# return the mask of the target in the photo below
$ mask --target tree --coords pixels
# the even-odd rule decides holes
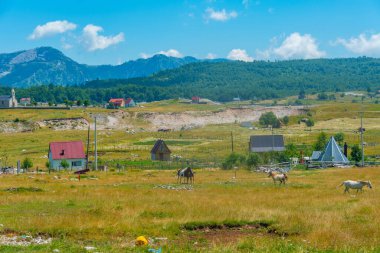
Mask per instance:
[[[305,123],[308,128],[309,126],[309,130],[311,131],[311,127],[315,126],[314,125],[314,120],[311,118],[309,118]]]
[[[315,150],[320,151],[324,150],[325,147],[327,143],[327,137],[326,133],[322,132],[318,135],[316,143],[314,144],[314,148]]]
[[[27,171],[29,167],[30,168],[33,167],[33,163],[31,159],[27,157],[23,160],[22,164],[22,168],[26,169]]]
[[[82,101],[81,100],[77,100],[76,103],[77,106],[81,106],[82,105]]]
[[[289,159],[293,157],[297,157],[299,156],[297,148],[295,144],[291,143],[290,143],[285,146],[284,156],[285,155],[287,159]]]
[[[273,127],[274,128],[280,128],[280,122],[277,118],[275,114],[272,112],[269,112],[262,114],[259,119],[259,123],[263,126],[267,126],[269,125]]]
[[[64,169],[70,168],[68,167],[70,166],[68,162],[68,161],[64,159],[64,160],[61,161],[60,166]]]
[[[45,166],[46,168],[50,169],[50,161],[46,161]]]
[[[288,125],[289,121],[289,117],[288,116],[284,116],[282,121],[284,121],[282,122],[286,125]]]
[[[354,144],[356,145],[352,146],[351,151],[351,156],[352,160],[354,160],[356,162],[360,162],[362,159],[362,153],[360,148],[358,144]]]
[[[335,133],[334,138],[339,144],[341,146],[344,140],[344,133],[340,132],[336,134]]]
[[[261,163],[261,159],[259,155],[256,153],[250,153],[247,158],[246,161],[247,166],[250,168],[258,167],[256,166]]]
[[[305,99],[305,94],[306,96],[305,90],[301,89],[303,90],[300,90],[298,97],[298,99]]]
[[[328,95],[326,93],[322,92],[323,93],[318,94],[317,98],[319,99],[317,100],[327,100],[328,99]]]
[[[85,107],[88,107],[90,103],[89,104],[89,100],[84,100],[84,103],[83,103]]]

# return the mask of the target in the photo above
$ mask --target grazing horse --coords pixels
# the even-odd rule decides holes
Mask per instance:
[[[276,181],[279,181],[281,186],[282,183],[285,184],[287,179],[288,179],[287,175],[284,173],[278,173],[270,171],[268,174],[268,177],[272,177],[274,184],[276,184]]]
[[[370,181],[360,181],[346,180],[348,181],[344,181],[341,185],[337,186],[339,187],[344,185],[345,187],[344,193],[349,193],[349,189],[356,189],[358,194],[359,190],[361,192],[363,191],[363,187],[366,186],[371,189],[372,189],[372,185]]]
[[[193,170],[189,167],[187,167],[183,169],[179,169],[177,172],[177,182],[182,183],[182,178],[186,178],[186,183],[189,183],[189,179],[191,184],[194,183],[194,174]]]

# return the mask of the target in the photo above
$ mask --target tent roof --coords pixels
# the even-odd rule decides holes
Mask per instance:
[[[331,137],[327,145],[326,146],[324,151],[321,155],[319,159],[319,161],[327,162],[342,163],[349,163],[349,161],[345,155],[342,152],[340,148],[333,137]]]

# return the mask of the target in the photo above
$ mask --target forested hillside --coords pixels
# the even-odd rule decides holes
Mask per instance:
[[[299,60],[271,62],[258,61],[250,63],[240,62],[203,62],[188,64],[176,69],[163,71],[146,78],[100,80],[87,82],[84,86],[67,87],[50,85],[46,86],[32,87],[25,89],[18,89],[17,93],[19,97],[24,96],[32,97],[35,101],[42,101],[61,102],[65,100],[89,99],[93,102],[106,102],[112,97],[132,97],[139,101],[148,101],[182,97],[187,98],[196,95],[218,101],[229,101],[238,96],[243,99],[259,99],[276,98],[298,94],[302,89],[307,93],[316,93],[328,91],[335,91],[354,90],[371,88],[376,89],[380,87],[380,59],[360,57],[362,58],[335,59]],[[2,94],[9,91],[3,88]]]

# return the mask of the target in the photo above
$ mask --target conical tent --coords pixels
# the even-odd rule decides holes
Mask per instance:
[[[333,137],[331,137],[324,151],[320,157],[319,160],[323,162],[331,162],[336,163],[345,164],[349,163],[349,161],[345,155],[342,152],[340,148]]]

